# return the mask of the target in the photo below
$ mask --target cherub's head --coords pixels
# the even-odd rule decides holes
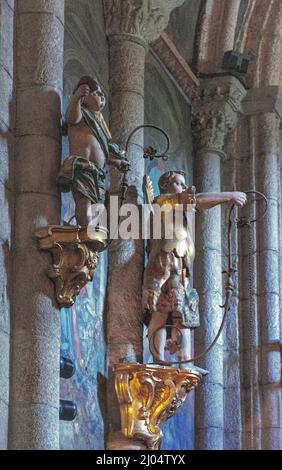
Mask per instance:
[[[162,194],[174,194],[178,194],[183,192],[187,187],[185,181],[185,172],[176,170],[178,171],[168,171],[162,175],[159,179],[158,183],[161,195]]]
[[[80,79],[73,92],[73,95],[81,85],[86,85],[89,87],[90,91],[89,95],[85,96],[83,99],[82,105],[90,111],[94,112],[98,112],[103,110],[105,106],[106,102],[105,95],[101,89],[96,77],[86,76],[80,77]]]

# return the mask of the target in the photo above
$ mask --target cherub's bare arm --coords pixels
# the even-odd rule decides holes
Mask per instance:
[[[185,205],[190,204],[194,201],[193,197],[194,197],[193,193],[190,192],[192,191],[184,191],[184,192],[177,194],[162,194],[158,196],[153,201],[161,206],[166,204],[171,206],[173,208],[181,204]]]
[[[235,191],[233,192],[228,192],[200,193],[196,194],[196,207],[199,211],[209,209],[220,204],[234,204],[237,206],[242,207],[246,204],[247,200],[246,194],[242,192]]]
[[[234,204],[237,206],[242,207],[247,203],[247,198],[246,193],[234,191],[236,192],[231,192],[199,193],[195,195],[196,201],[196,208],[200,211],[206,210],[220,204]],[[165,204],[169,204],[173,207],[180,204],[186,205],[187,204],[194,204],[194,196],[189,187],[187,190],[179,194],[167,194],[158,196],[155,200],[155,202],[161,205]]]
[[[70,102],[66,112],[66,118],[67,124],[71,125],[75,125],[79,123],[82,119],[81,103],[82,99],[90,93],[90,89],[88,85],[81,85],[76,91],[73,96]]]

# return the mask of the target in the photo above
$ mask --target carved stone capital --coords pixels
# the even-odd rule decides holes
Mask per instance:
[[[202,79],[200,85],[200,92],[193,101],[192,114],[192,128],[195,147],[197,151],[207,150],[224,156],[224,143],[226,135],[235,128],[237,121],[238,114],[241,110],[241,103],[246,93],[246,90],[239,80],[232,76],[221,76],[210,79]]]
[[[87,233],[87,229],[79,226],[54,226],[42,227],[36,231],[35,235],[39,242],[40,249],[51,253],[53,260],[53,264],[49,267],[48,276],[55,283],[55,295],[57,303],[61,307],[71,307],[74,303],[76,297],[87,282],[92,280],[96,268],[98,263],[98,253],[104,248],[107,237],[107,230],[101,230],[92,234],[90,239]]]
[[[121,364],[116,366],[115,371],[116,375],[115,386],[120,407],[121,417],[121,431],[125,437],[137,440],[144,442],[149,450],[158,450],[160,447],[162,436],[161,426],[170,418],[174,415],[177,410],[184,402],[187,395],[194,387],[198,386],[202,378],[201,374],[191,369],[180,369],[172,367],[155,365],[137,364]]]
[[[168,23],[170,14],[173,9],[182,5],[185,0],[121,0],[104,0],[104,7],[107,35],[125,34],[136,37],[148,44],[155,40],[166,27]]]

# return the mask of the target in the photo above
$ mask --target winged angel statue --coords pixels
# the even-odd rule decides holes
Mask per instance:
[[[188,360],[191,356],[191,330],[200,325],[198,304],[200,299],[197,292],[191,285],[192,266],[195,255],[195,247],[193,238],[195,213],[211,208],[219,204],[234,204],[241,207],[246,204],[246,195],[241,192],[196,193],[195,187],[186,187],[185,173],[181,171],[168,171],[160,177],[158,184],[161,193],[155,198],[151,178],[145,175],[143,185],[144,195],[153,219],[160,220],[160,230],[149,238],[147,249],[148,253],[148,261],[144,273],[142,297],[142,306],[148,327],[148,335],[151,351],[156,362],[161,362],[165,360],[165,351],[175,354],[180,364]],[[171,325],[171,337],[167,340],[167,325]],[[195,368],[202,372],[203,370],[195,366],[189,365],[189,368]]]

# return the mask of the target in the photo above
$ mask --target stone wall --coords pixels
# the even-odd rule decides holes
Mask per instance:
[[[149,52],[146,57],[145,76],[145,124],[152,124],[157,126],[164,130],[168,135],[170,139],[170,148],[168,154],[169,159],[166,161],[160,160],[146,161],[146,172],[154,176],[151,172],[153,168],[158,168],[160,173],[164,172],[170,169],[182,170],[186,172],[189,184],[193,183],[192,152],[192,143],[190,117],[191,106],[187,98],[183,96],[157,59]],[[165,146],[164,138],[156,130],[145,129],[145,146],[157,144],[157,150],[161,152]]]
[[[280,172],[278,143],[277,115],[268,113],[266,119],[263,114],[256,116],[242,116],[236,130],[231,138],[232,144],[229,149],[226,161],[222,164],[222,178],[223,190],[227,190],[228,186],[245,191],[254,190],[261,191],[268,199],[268,210],[264,219],[259,218],[265,205],[260,201],[250,204],[244,212],[253,218],[258,218],[257,222],[248,227],[240,229],[233,228],[232,245],[232,263],[238,270],[235,281],[235,289],[224,332],[224,379],[223,386],[225,391],[224,402],[224,449],[281,449],[282,442],[281,425],[281,357],[280,353],[281,335],[281,307],[279,307],[279,284],[280,277],[278,263],[279,251],[278,244],[280,233],[277,208],[281,204],[279,190]],[[226,209],[222,215],[222,230],[223,264],[227,266],[227,250],[226,227],[228,214]],[[254,199],[249,194],[249,200]]]
[[[60,330],[59,313],[54,301],[54,288],[51,280],[46,277],[50,263],[50,258],[39,251],[34,231],[51,224],[58,224],[60,219],[60,201],[55,179],[60,166],[61,146],[60,122],[63,66],[64,11],[64,2],[60,0],[49,2],[38,0],[16,1],[15,44],[16,72],[14,82],[16,93],[15,146],[15,206],[13,222],[13,308],[11,346],[11,366],[9,424],[9,448],[14,450],[19,449],[57,449],[59,445],[59,362]]]
[[[14,0],[1,0],[0,3],[0,202],[0,305],[0,424],[0,449],[7,449],[8,420],[10,343],[10,316],[11,294],[11,251],[13,208],[13,128],[14,124],[13,117],[13,51],[14,33],[13,29],[14,23]]]
[[[202,2],[198,0],[185,0],[182,6],[176,9],[172,12],[169,24],[166,30],[182,56],[187,61],[190,66],[193,63],[195,51],[197,32],[198,34],[198,19]]]

